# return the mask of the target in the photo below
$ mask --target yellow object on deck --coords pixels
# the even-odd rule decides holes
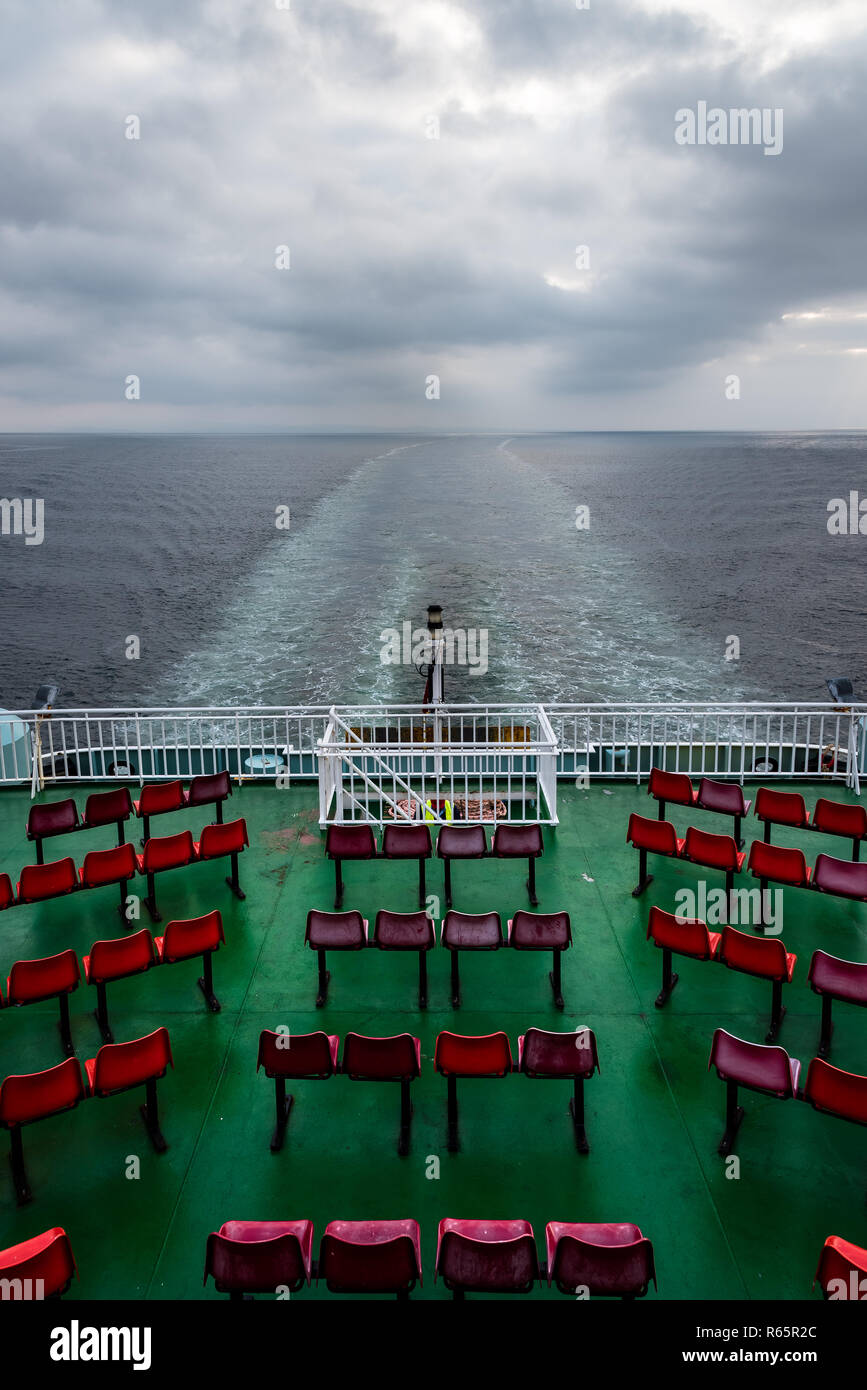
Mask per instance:
[[[430,822],[441,819],[440,815],[433,810],[431,800],[425,802],[426,808],[425,821]],[[453,817],[452,805],[447,799],[444,803],[444,819],[447,821],[452,821]]]

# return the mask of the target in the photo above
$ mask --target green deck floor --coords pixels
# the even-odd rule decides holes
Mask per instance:
[[[764,1042],[771,986],[713,965],[679,961],[680,982],[665,1010],[655,1010],[662,956],[644,937],[651,904],[672,908],[678,887],[697,887],[701,871],[687,864],[651,859],[655,880],[641,900],[632,900],[638,856],[624,844],[629,811],[654,814],[644,788],[618,783],[582,791],[561,784],[559,828],[545,832],[545,853],[537,868],[540,909],[570,911],[575,945],[562,959],[566,1013],[555,1011],[548,981],[548,954],[462,954],[463,1008],[449,1006],[449,954],[438,947],[429,958],[429,1008],[417,1010],[417,957],[371,951],[332,955],[330,1003],[316,1011],[316,957],[303,944],[306,911],[333,904],[333,874],[318,827],[315,788],[246,786],[229,802],[228,817],[246,816],[252,846],[240,863],[246,902],[237,902],[224,886],[225,861],[177,871],[156,880],[164,921],[221,908],[227,940],[213,964],[222,1013],[210,1015],[196,986],[198,962],[160,968],[109,987],[109,1009],[118,1042],[168,1026],[176,1067],[158,1087],[168,1152],[154,1155],[139,1119],[137,1092],[95,1102],[25,1129],[25,1155],[35,1200],[18,1210],[8,1168],[0,1176],[0,1243],[3,1247],[60,1224],[70,1235],[81,1276],[73,1294],[85,1298],[216,1298],[201,1282],[206,1236],[227,1219],[313,1218],[316,1247],[328,1219],[415,1217],[421,1226],[425,1299],[449,1296],[432,1278],[437,1226],[443,1216],[530,1219],[542,1255],[547,1220],[635,1221],[654,1244],[661,1299],[807,1298],[821,1245],[832,1232],[867,1246],[867,1135],[862,1128],[818,1115],[808,1105],[745,1094],[746,1118],[739,1137],[740,1179],[728,1179],[716,1149],[723,1128],[725,1087],[706,1067],[714,1027]],[[255,1070],[259,1031],[281,1025],[297,1032],[413,1033],[422,1039],[422,1078],[414,1083],[411,1155],[396,1156],[400,1088],[336,1079],[295,1083],[296,1100],[283,1153],[270,1154],[274,1085]],[[567,1108],[571,1086],[522,1077],[460,1084],[462,1150],[453,1156],[446,1149],[446,1085],[431,1063],[437,1031],[507,1032],[517,1056],[517,1037],[529,1026],[568,1030],[585,1023],[596,1031],[602,1071],[586,1087],[589,1156],[577,1155]],[[779,1042],[806,1064],[815,1053],[821,1004],[805,982],[810,956],[817,946],[848,959],[867,960],[867,908],[792,889],[786,893],[783,941],[799,958]],[[0,921],[3,980],[13,962],[73,947],[81,957],[96,939],[119,935],[115,888],[3,912]],[[0,1012],[0,1076],[43,1069],[62,1060],[54,1003]],[[470,912],[526,908],[525,864],[488,861],[455,866],[455,906]],[[416,865],[380,862],[346,865],[346,905],[373,919],[378,908],[415,909]],[[0,793],[0,867],[15,879],[34,851],[23,835],[29,794]],[[831,1061],[853,1072],[867,1072],[867,1012],[837,1004]],[[81,1062],[99,1049],[94,991],[83,984],[71,1000],[73,1035]],[[47,859],[113,844],[113,828],[45,842]],[[850,842],[777,830],[776,841],[801,847],[811,863],[821,850],[847,858]],[[206,815],[190,812],[154,821],[155,834],[200,827]],[[428,892],[442,893],[441,864],[428,866]],[[729,831],[722,818],[695,813],[694,824]],[[125,1176],[130,1155],[141,1158],[140,1179]],[[829,788],[802,787],[809,805]],[[296,1296],[330,1298],[322,1284]],[[440,1176],[428,1177],[430,1155],[440,1158]],[[748,842],[761,827],[751,818],[744,827]],[[668,808],[682,835],[685,815]],[[538,1288],[533,1299],[562,1296]]]

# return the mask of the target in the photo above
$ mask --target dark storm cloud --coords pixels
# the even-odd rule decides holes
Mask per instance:
[[[367,0],[366,4],[213,0],[183,5],[77,2],[60,7],[49,25],[26,3],[6,4],[0,55],[4,113],[0,138],[0,429],[74,422],[95,427],[125,423],[122,386],[129,372],[142,376],[142,412],[132,427],[239,422],[277,422],[329,425],[426,423],[423,382],[433,372],[447,383],[436,422],[549,427],[571,423],[569,411],[617,398],[625,424],[640,424],[641,401],[676,414],[684,406],[684,374],[738,352],[784,362],[795,347],[812,354],[816,393],[861,339],[854,313],[865,299],[864,32],[841,0],[838,23],[811,33],[811,7],[768,5],[759,33],[746,6],[722,28],[710,3],[685,0],[681,9],[500,0]],[[767,158],[760,148],[686,148],[674,144],[674,112],[702,101],[728,107],[783,107],[784,153]],[[842,313],[815,321],[783,320],[782,315],[831,304]],[[275,249],[291,246],[292,270],[275,270]],[[141,117],[142,139],[124,139],[124,120]],[[590,246],[590,271],[575,266],[577,245]],[[440,140],[425,139],[425,122],[440,120]]]

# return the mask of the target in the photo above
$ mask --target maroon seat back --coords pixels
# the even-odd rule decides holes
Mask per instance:
[[[524,1036],[519,1039],[519,1070],[530,1077],[547,1079],[589,1077],[599,1069],[597,1042],[594,1032],[588,1028],[580,1028],[573,1032],[565,1033],[552,1032],[531,1027]]]
[[[480,1293],[529,1293],[539,1278],[538,1260],[532,1226],[526,1220],[467,1220],[446,1218],[440,1222],[436,1263],[436,1272],[449,1288]]]
[[[58,1065],[41,1072],[8,1076],[0,1085],[0,1127],[9,1128],[29,1123],[75,1107],[86,1095],[80,1065],[77,1058],[71,1057]]]
[[[311,1252],[313,1232],[312,1222],[308,1220],[286,1222],[261,1222],[229,1221],[208,1236],[204,1277],[203,1283],[211,1275],[219,1292],[238,1293],[273,1293],[285,1285],[294,1291],[310,1281]]]
[[[133,810],[129,789],[125,785],[105,792],[93,793],[87,797],[82,824],[92,828],[129,819]]]
[[[708,1067],[715,1066],[720,1079],[774,1095],[781,1099],[794,1097],[797,1081],[797,1066],[782,1047],[753,1043],[736,1037],[718,1028],[714,1034]]]
[[[224,800],[232,794],[232,789],[228,771],[224,771],[213,774],[198,775],[192,779],[186,798],[188,806],[197,806],[211,804]]]
[[[308,912],[305,933],[305,942],[315,949],[350,950],[362,949],[367,943],[364,919],[360,912],[353,910],[338,912],[327,912],[317,909],[312,909]]]
[[[483,825],[479,824],[464,826],[445,824],[439,830],[437,841],[437,856],[443,858],[456,859],[485,857],[488,853],[486,832]]]
[[[646,1294],[651,1281],[656,1285],[653,1244],[643,1236],[639,1227],[630,1223],[552,1223],[546,1227],[546,1243],[548,1259],[548,1283],[554,1282],[561,1292],[574,1295],[578,1289],[586,1289],[590,1297],[641,1297]]]
[[[350,1032],[345,1035],[341,1071],[352,1079],[363,1080],[407,1080],[420,1076],[420,1041],[407,1033],[386,1037],[372,1037]]]
[[[70,798],[62,801],[40,805],[33,805],[30,810],[27,823],[27,837],[33,839],[53,836],[75,830],[79,825],[78,813],[75,801]]]
[[[7,1003],[12,1004],[26,1004],[69,993],[76,989],[81,979],[77,955],[71,948],[50,957],[16,962],[12,967],[7,983]]]
[[[331,1292],[346,1294],[380,1294],[409,1292],[417,1281],[422,1282],[419,1226],[413,1219],[384,1221],[331,1221],[326,1228],[320,1247],[319,1272]]]
[[[432,845],[429,827],[426,823],[388,824],[384,827],[382,841],[382,855],[387,858],[429,858],[432,853]]]
[[[748,809],[741,786],[733,782],[722,782],[704,777],[700,779],[696,802],[697,806],[706,810],[734,816],[745,816]]]
[[[566,949],[572,944],[571,922],[569,914],[565,911],[550,913],[534,913],[524,910],[517,910],[511,920],[509,940],[512,947],[519,950],[550,949]]]
[[[543,842],[540,824],[516,825],[498,824],[494,831],[491,853],[495,857],[508,857],[525,858],[542,856],[543,851]]]
[[[852,898],[863,901],[867,900],[867,863],[843,860],[821,853],[817,858],[813,874],[813,886],[817,889],[834,895]]]
[[[6,909],[14,904],[14,893],[11,880],[8,874],[2,873],[0,876],[0,910]]]
[[[372,826],[366,822],[359,824],[332,824],[328,826],[326,837],[326,857],[342,859],[368,859],[376,857],[376,846]]]
[[[257,1071],[263,1067],[268,1078],[285,1077],[300,1079],[325,1079],[334,1075],[337,1069],[336,1058],[338,1039],[320,1031],[310,1034],[283,1034],[264,1029],[260,1035]]]
[[[405,950],[430,950],[435,944],[435,930],[433,922],[426,912],[398,913],[380,909],[376,915],[373,938],[375,944],[382,949]]]

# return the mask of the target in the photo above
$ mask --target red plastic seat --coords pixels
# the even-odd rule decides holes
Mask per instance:
[[[714,959],[721,939],[721,934],[710,932],[705,923],[698,919],[681,920],[675,915],[655,906],[650,911],[647,933],[647,938],[663,951],[663,966],[662,987],[655,1001],[656,1007],[663,1007],[679,979],[679,974],[672,973],[671,960],[672,954],[680,954],[696,960],[707,961]]]
[[[488,856],[488,846],[486,833],[483,825],[479,824],[460,826],[445,824],[439,830],[437,841],[437,856],[444,861],[445,896],[447,909],[452,907],[452,884],[451,875],[452,859],[479,859]]]
[[[248,833],[245,818],[239,818],[231,822],[213,824],[204,827],[200,840],[195,845],[196,856],[201,862],[231,856],[231,874],[224,880],[239,900],[244,900],[246,895],[240,888],[238,873],[238,856],[249,844]]]
[[[540,824],[513,825],[499,823],[494,830],[491,852],[491,856],[499,858],[526,858],[528,862],[528,877],[526,885],[531,906],[538,906],[535,881],[535,859],[543,855],[543,838]]]
[[[765,1041],[769,1043],[775,1042],[786,1011],[782,1004],[782,985],[791,982],[797,955],[787,952],[781,940],[750,936],[727,925],[723,931],[719,962],[729,968],[741,973],[752,975],[772,982],[772,1010],[769,1028]]]
[[[842,1070],[820,1058],[813,1058],[810,1063],[802,1098],[818,1111],[862,1125],[867,1124],[867,1076]]]
[[[564,911],[544,914],[518,910],[507,925],[507,942],[513,949],[527,951],[551,950],[553,970],[548,973],[553,992],[555,1007],[563,1009],[561,957],[563,951],[570,948],[572,943],[571,922],[569,914]]]
[[[632,893],[633,897],[640,896],[654,879],[647,871],[647,854],[651,853],[669,857],[679,857],[683,852],[685,842],[677,837],[674,826],[665,820],[653,820],[631,812],[628,823],[626,841],[639,851],[639,881]]]
[[[851,805],[822,798],[817,801],[813,818],[813,829],[822,833],[851,838],[853,843],[852,860],[857,861],[859,857],[860,842],[867,837],[867,809],[862,805]]]
[[[229,1293],[233,1300],[243,1300],[245,1295],[274,1292],[287,1288],[293,1293],[310,1284],[312,1260],[313,1221],[302,1219],[282,1222],[230,1221],[208,1236],[203,1284],[211,1276],[219,1293]]]
[[[551,1032],[531,1027],[518,1041],[518,1070],[530,1078],[561,1080],[570,1078],[573,1082],[573,1096],[569,1103],[578,1151],[584,1153],[589,1153],[589,1143],[586,1135],[584,1105],[584,1084],[599,1068],[596,1036],[590,1028],[583,1028],[567,1033]]]
[[[749,852],[748,871],[764,883],[769,882],[777,882],[789,886],[806,888],[810,886],[811,871],[801,850],[793,848],[786,848],[761,841],[753,841]]]
[[[404,1157],[409,1151],[410,1130],[412,1111],[410,1096],[410,1083],[421,1074],[421,1041],[407,1033],[389,1037],[372,1037],[350,1032],[344,1037],[344,1047],[340,1071],[354,1081],[397,1081],[401,1087],[401,1115],[398,1154]]]
[[[499,949],[503,944],[501,920],[498,913],[470,914],[462,913],[451,910],[447,912],[441,927],[441,945],[451,953],[451,1001],[453,1007],[459,1007],[461,1002],[461,989],[459,967],[459,951],[464,950],[487,951]]]
[[[740,872],[746,857],[744,853],[739,852],[733,836],[711,833],[692,827],[688,827],[682,852],[682,858],[701,866],[718,869],[730,874]]]
[[[555,1283],[560,1292],[574,1296],[579,1292],[586,1297],[616,1297],[628,1299],[646,1296],[651,1280],[656,1288],[655,1264],[652,1242],[643,1236],[639,1227],[631,1223],[578,1223],[550,1222],[546,1227],[546,1241],[548,1284]]]
[[[740,832],[742,818],[748,814],[752,802],[744,800],[742,788],[735,782],[722,782],[703,777],[700,781],[695,803],[697,808],[716,813],[733,816],[733,837],[738,848],[743,844]]]
[[[785,792],[761,786],[757,792],[755,802],[755,817],[764,823],[764,843],[771,843],[771,826],[777,824],[793,828],[810,829],[810,816],[803,797],[800,793]]]
[[[648,794],[659,801],[658,819],[665,820],[665,806],[667,802],[688,807],[694,806],[697,797],[690,778],[686,773],[671,772],[654,766],[651,770],[648,785]]]
[[[60,1029],[65,1055],[72,1057],[74,1050],[70,1027],[68,995],[77,989],[80,981],[80,972],[77,956],[71,948],[49,957],[17,962],[12,966],[7,982],[7,1006],[20,1006],[42,1002],[56,997],[59,1001],[60,1011]]]
[[[335,898],[334,907],[337,912],[342,906],[344,888],[342,876],[342,864],[344,860],[367,860],[376,858],[376,844],[372,827],[369,823],[330,824],[327,829],[325,854],[335,863]]]
[[[58,1297],[67,1291],[76,1272],[76,1267],[69,1239],[63,1228],[55,1227],[27,1240],[0,1251],[0,1300],[25,1301]]]
[[[0,911],[15,905],[15,899],[11,880],[8,874],[2,873],[0,876]]]
[[[833,1301],[846,1300],[867,1302],[867,1250],[837,1236],[829,1236],[824,1243],[814,1281],[819,1283],[825,1298]]]
[[[167,925],[165,935],[155,939],[154,944],[160,964],[172,964],[187,960],[201,955],[203,960],[203,975],[197,982],[211,1011],[220,1012],[220,1004],[214,993],[212,973],[212,955],[225,940],[221,914],[217,909],[196,918],[174,920]]]
[[[76,831],[80,828],[77,808],[74,800],[70,798],[59,802],[31,806],[26,826],[26,839],[36,842],[37,865],[43,863],[42,839]]]
[[[410,1219],[364,1221],[330,1221],[326,1227],[320,1247],[319,1277],[324,1278],[330,1292],[341,1294],[394,1294],[400,1298],[406,1298],[417,1282],[422,1283],[420,1232],[417,1221]]]
[[[329,1079],[337,1073],[339,1038],[322,1032],[295,1035],[264,1030],[260,1033],[257,1069],[264,1068],[266,1077],[275,1081],[276,1125],[270,1146],[273,1153],[282,1148],[287,1124],[294,1097],[286,1094],[285,1085],[286,1079]]]
[[[720,1079],[727,1083],[726,1129],[718,1151],[724,1156],[730,1153],[744,1114],[736,1102],[739,1086],[784,1100],[796,1098],[801,1062],[790,1057],[782,1047],[757,1044],[736,1037],[721,1029],[717,1029],[714,1034],[708,1069],[714,1066]]]
[[[138,870],[138,862],[132,844],[124,843],[116,847],[105,850],[90,851],[86,855],[80,871],[80,882],[83,889],[91,889],[113,884],[119,885],[120,901],[118,909],[123,921],[127,923],[127,886]]]
[[[74,862],[70,856],[60,860],[45,864],[25,866],[22,870],[17,892],[17,904],[33,903],[64,895],[77,890],[79,884]]]
[[[813,874],[813,888],[821,892],[867,902],[867,865],[856,861],[844,861],[825,854],[820,854],[817,858]]]
[[[331,975],[327,967],[327,950],[352,951],[364,949],[368,944],[368,923],[357,910],[331,913],[315,909],[308,912],[305,933],[305,944],[317,952],[318,970],[318,990],[316,998],[316,1007],[323,1007],[327,1000]]]
[[[154,879],[156,874],[193,864],[196,860],[196,849],[191,832],[186,830],[169,836],[148,838],[145,842],[143,853],[137,857],[139,872],[146,876],[148,881],[148,892],[144,902],[153,921],[160,921],[161,917],[156,904]]]
[[[467,1293],[506,1294],[529,1293],[540,1278],[535,1240],[531,1224],[525,1220],[469,1220],[446,1218],[439,1225],[435,1272],[458,1299]]]
[[[152,816],[176,812],[184,807],[185,801],[181,780],[146,784],[141,788],[140,799],[133,802],[136,816],[143,820],[143,838],[145,843],[150,837],[149,821]]]
[[[819,950],[813,954],[808,974],[808,980],[814,993],[822,996],[822,1022],[818,1056],[827,1057],[833,1032],[832,1015],[832,1001],[836,999],[863,1007],[867,1006],[867,963],[847,961]]]
[[[21,1127],[76,1107],[86,1096],[80,1065],[76,1057],[70,1057],[58,1065],[41,1072],[8,1076],[0,1085],[0,1126],[10,1131],[12,1171],[19,1206],[27,1204],[32,1196],[24,1165]]]
[[[422,823],[388,824],[384,827],[382,839],[382,858],[395,860],[412,859],[418,860],[418,904],[420,909],[424,909],[426,902],[426,878],[425,861],[432,856],[432,846],[429,825]]]
[[[382,910],[377,913],[374,926],[373,945],[382,950],[407,951],[419,952],[419,1009],[427,1009],[427,966],[426,953],[435,947],[436,940],[434,923],[426,912],[398,913]]]
[[[214,774],[204,774],[192,778],[189,789],[184,793],[184,803],[189,807],[196,807],[215,804],[217,823],[223,823],[222,803],[233,793],[228,771],[224,770]]]
[[[85,1068],[91,1093],[98,1098],[107,1098],[142,1085],[146,1086],[146,1104],[141,1107],[141,1114],[156,1152],[162,1152],[168,1147],[159,1126],[156,1084],[173,1064],[168,1030],[161,1026],[150,1034],[128,1042],[105,1044],[99,1050],[96,1057],[85,1061]]]
[[[117,829],[117,843],[122,845],[124,838],[124,824],[134,812],[129,790],[125,785],[103,792],[90,794],[87,798],[81,824],[83,828],[96,828],[115,822]]]
[[[503,1031],[487,1035],[465,1036],[443,1031],[436,1038],[434,1057],[434,1069],[447,1078],[448,1146],[453,1153],[459,1148],[459,1124],[456,1083],[458,1078],[499,1078],[511,1073],[513,1065],[508,1037]]]
[[[104,1041],[110,1043],[114,1041],[108,1018],[106,988],[108,983],[146,971],[158,963],[153,940],[147,927],[142,929],[130,936],[114,939],[96,941],[91,948],[90,954],[83,957],[86,983],[96,986],[98,1004],[95,1014]]]

